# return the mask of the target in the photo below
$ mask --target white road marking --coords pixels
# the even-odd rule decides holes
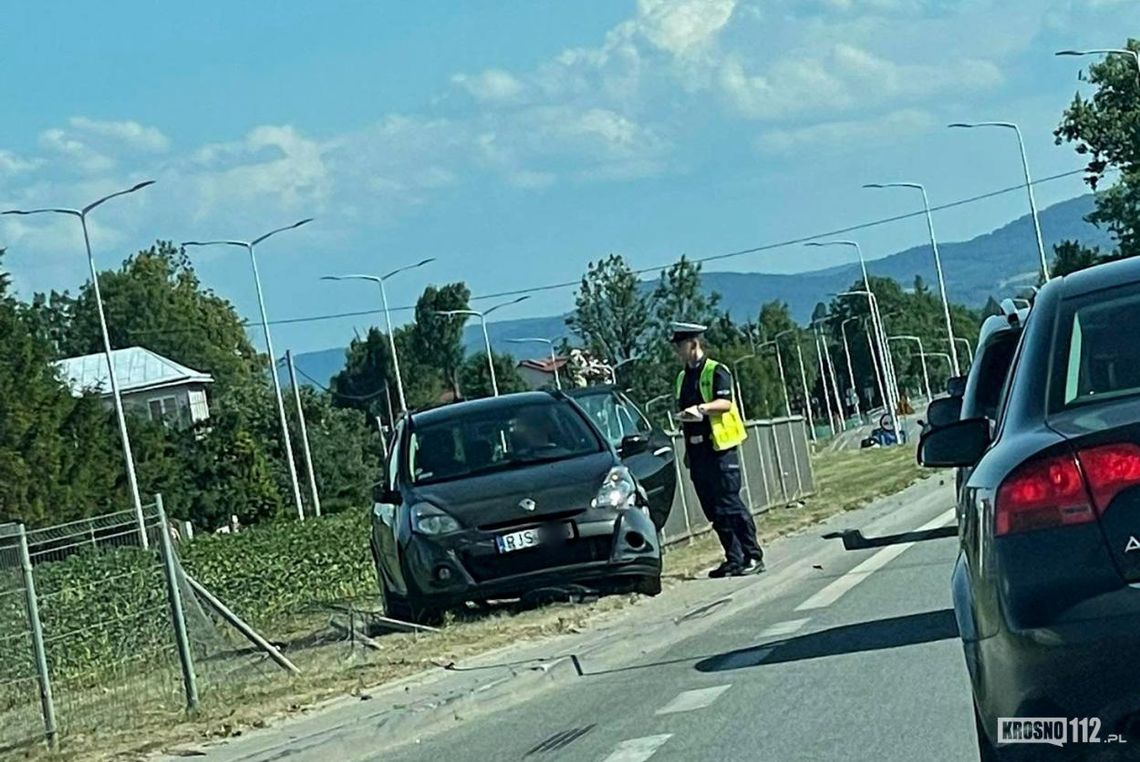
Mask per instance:
[[[728,684],[708,688],[691,690],[683,692],[676,697],[664,707],[656,711],[657,715],[669,714],[696,710],[704,708],[710,705],[723,693],[732,686]]]
[[[665,743],[671,738],[673,734],[663,734],[627,740],[620,743],[610,755],[603,762],[645,762]]]
[[[791,620],[778,623],[767,628],[759,633],[759,638],[775,637],[789,635],[795,633],[810,621],[809,617],[804,619]]]
[[[773,646],[769,648],[755,649],[748,649],[731,654],[717,661],[717,670],[729,670],[745,668],[756,666],[763,662],[775,649]]]
[[[872,573],[882,568],[911,547],[915,543],[903,543],[903,544],[888,546],[866,559],[849,572],[834,581],[796,607],[796,612],[827,607],[835,602],[841,597],[867,578]],[[950,509],[916,530],[923,531],[944,526],[955,519],[955,509]]]

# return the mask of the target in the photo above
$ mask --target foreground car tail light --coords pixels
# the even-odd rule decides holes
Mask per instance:
[[[995,502],[995,534],[999,536],[1041,528],[1084,523],[1094,520],[1095,514],[1076,460],[1072,455],[1062,455],[1028,462],[1017,469],[1000,485]]]
[[[1018,468],[999,488],[995,505],[995,534],[1002,535],[1042,528],[1090,522],[1103,513],[1122,490],[1140,484],[1140,446],[1130,443],[1117,443],[1081,449],[1076,456],[1062,455],[1029,462]]]
[[[1140,483],[1140,446],[1130,443],[1120,443],[1101,446],[1079,451],[1078,457],[1091,493],[1093,502],[1099,513],[1103,513],[1119,492],[1126,488]]]

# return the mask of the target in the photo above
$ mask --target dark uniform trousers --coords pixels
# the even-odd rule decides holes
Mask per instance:
[[[762,551],[758,543],[754,519],[741,498],[742,476],[737,448],[717,452],[706,446],[689,447],[689,464],[690,476],[704,514],[711,524],[724,549],[726,559],[729,563],[741,565],[749,558],[762,559]]]

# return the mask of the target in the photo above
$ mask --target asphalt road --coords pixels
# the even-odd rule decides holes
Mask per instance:
[[[761,605],[740,610],[704,632],[676,641],[648,657],[616,669],[592,669],[588,658],[582,665],[585,675],[544,692],[517,706],[484,714],[449,731],[370,757],[387,762],[424,762],[442,760],[596,760],[604,762],[763,760],[976,760],[968,685],[949,601],[948,582],[955,553],[954,539],[847,553],[834,573],[801,578]],[[932,524],[947,523],[951,516],[941,512]]]

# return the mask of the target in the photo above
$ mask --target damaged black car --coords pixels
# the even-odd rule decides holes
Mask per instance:
[[[631,437],[615,448],[575,402],[558,392],[529,392],[451,404],[407,415],[399,421],[389,444],[386,472],[373,497],[371,544],[382,601],[388,617],[424,624],[439,623],[446,611],[469,602],[524,598],[549,590],[632,591],[655,595],[661,588],[661,549],[645,490],[621,459],[649,446],[645,437]]]

